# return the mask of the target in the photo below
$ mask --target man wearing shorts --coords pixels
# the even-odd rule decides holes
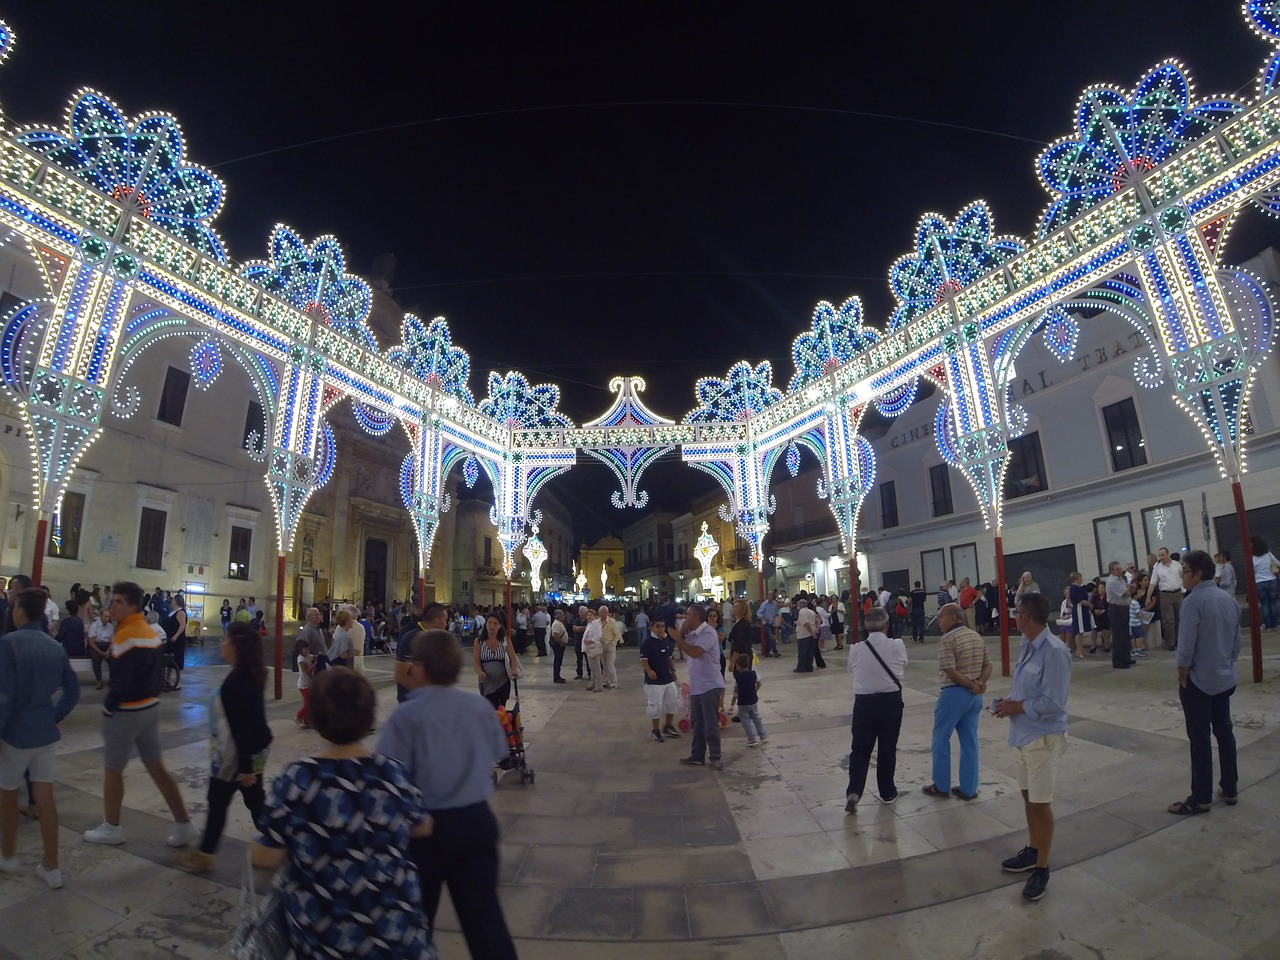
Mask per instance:
[[[679,700],[671,654],[672,646],[667,636],[665,622],[656,616],[650,623],[650,635],[642,641],[640,652],[641,663],[645,674],[646,713],[652,724],[651,738],[659,743],[681,736],[674,726],[674,716]],[[665,726],[659,725],[665,714]]]
[[[142,590],[136,583],[122,582],[113,585],[109,608],[116,630],[112,640],[110,681],[103,707],[104,823],[82,834],[89,843],[118,845],[125,842],[125,832],[120,822],[124,793],[123,772],[136,747],[140,759],[166,801],[177,825],[165,841],[172,847],[182,847],[201,838],[201,832],[190,820],[179,788],[162,761],[159,728],[159,698],[163,678],[162,642],[141,613]]]
[[[1051,808],[1056,764],[1067,750],[1067,705],[1071,672],[1071,652],[1047,627],[1051,605],[1043,594],[1029,593],[1019,598],[1015,619],[1023,637],[1009,697],[995,702],[994,716],[1010,719],[1009,743],[1013,750],[1019,786],[1023,796],[1029,836],[1028,846],[1001,864],[1007,872],[1030,872],[1022,897],[1035,902],[1043,896],[1049,880],[1049,857],[1054,831],[1054,819]]]
[[[51,889],[64,886],[58,859],[58,819],[52,787],[56,744],[61,737],[58,726],[79,701],[79,683],[64,648],[40,628],[45,604],[44,590],[29,588],[18,592],[12,612],[16,629],[0,638],[0,871],[13,874],[23,869],[16,852],[19,789],[28,774],[39,815],[44,857],[35,870]],[[54,694],[60,690],[60,694],[55,707]]]

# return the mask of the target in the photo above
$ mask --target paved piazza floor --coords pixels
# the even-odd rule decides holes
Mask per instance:
[[[843,813],[851,691],[843,653],[829,653],[827,671],[796,676],[788,659],[766,662],[761,670],[768,745],[748,750],[737,723],[726,731],[724,771],[677,766],[689,740],[658,745],[648,740],[635,648],[620,650],[622,689],[597,695],[550,682],[550,661],[531,662],[522,700],[534,786],[507,774],[492,801],[503,827],[501,898],[524,960],[735,958],[806,960],[863,955],[902,958],[1280,958],[1280,642],[1267,636],[1267,683],[1242,685],[1233,702],[1242,776],[1240,805],[1192,818],[1171,817],[1163,808],[1188,793],[1189,767],[1171,653],[1159,652],[1129,672],[1112,671],[1102,655],[1076,665],[1071,698],[1071,748],[1062,765],[1051,885],[1038,905],[1020,900],[1022,878],[1001,873],[999,861],[1025,844],[1022,805],[1011,772],[1003,722],[982,716],[982,785],[977,801],[932,800],[918,790],[929,779],[935,645],[912,645],[898,773],[902,798],[890,808],[868,796],[855,817]],[[162,800],[136,761],[126,775],[125,846],[107,849],[82,843],[79,833],[101,821],[97,692],[87,684],[81,705],[64,725],[57,792],[62,818],[63,891],[49,891],[32,873],[0,879],[0,960],[66,957],[136,959],[219,956],[236,917],[249,821],[242,807],[234,807],[217,871],[204,878],[182,872],[163,840],[169,825]],[[197,664],[163,706],[167,759],[201,824],[207,745],[205,699],[225,666]],[[271,769],[316,748],[316,737],[293,726],[297,694],[290,674],[284,703],[268,705],[275,739]],[[468,956],[445,897],[436,941],[445,960]],[[368,658],[384,714],[394,703],[388,658]],[[38,831],[22,826],[18,854],[31,866],[38,860]],[[995,678],[991,693],[1005,693],[1008,682]],[[196,659],[217,659],[209,643]]]

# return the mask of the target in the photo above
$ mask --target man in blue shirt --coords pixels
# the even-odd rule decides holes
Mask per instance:
[[[435,823],[431,837],[410,839],[409,851],[420,872],[423,910],[433,930],[442,886],[446,883],[472,958],[517,959],[497,895],[499,827],[487,801],[494,788],[492,773],[495,764],[508,756],[507,738],[493,708],[477,693],[457,689],[456,684],[462,661],[460,645],[452,635],[441,628],[415,633],[410,639],[408,670],[402,681],[409,691],[406,701],[390,714],[378,742],[378,752],[404,763]]]
[[[79,700],[79,683],[64,648],[39,627],[46,603],[42,589],[28,588],[18,592],[12,614],[16,629],[0,638],[0,871],[13,874],[23,869],[15,850],[18,814],[18,790],[27,774],[39,813],[44,856],[35,871],[53,890],[64,886],[58,859],[58,818],[52,786],[56,744],[61,737],[58,726]],[[61,691],[55,707],[54,693]]]
[[[1040,593],[1026,593],[1017,602],[1016,623],[1023,637],[1009,697],[993,702],[994,716],[1010,719],[1009,743],[1012,748],[1028,826],[1029,842],[1018,854],[1003,861],[1002,868],[1009,872],[1031,872],[1022,896],[1034,902],[1043,896],[1049,880],[1049,857],[1055,823],[1051,807],[1057,762],[1067,751],[1067,704],[1071,674],[1071,654],[1067,647],[1047,629],[1050,607],[1048,599]]]
[[[765,656],[769,657],[780,658],[781,656],[777,649],[777,639],[775,634],[774,621],[779,609],[771,596],[766,598],[757,609],[757,618],[763,627],[766,645]]]
[[[1235,662],[1241,651],[1240,608],[1234,598],[1214,585],[1215,566],[1207,552],[1195,549],[1181,559],[1182,584],[1189,590],[1180,607],[1176,660],[1180,695],[1190,746],[1192,772],[1190,796],[1167,807],[1170,813],[1181,815],[1207,813],[1211,810],[1213,765],[1210,731],[1217,740],[1221,773],[1220,794],[1227,805],[1237,804],[1237,752],[1230,711],[1230,698],[1238,685]]]

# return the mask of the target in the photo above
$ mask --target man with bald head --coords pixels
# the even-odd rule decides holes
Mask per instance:
[[[321,620],[321,614],[319,608],[312,606],[306,612],[305,622],[299,630],[298,639],[299,643],[303,640],[307,641],[313,654],[326,654],[328,649],[328,642],[320,626]]]
[[[932,743],[933,781],[922,789],[925,794],[938,798],[947,798],[953,794],[967,801],[977,797],[979,780],[977,728],[986,686],[993,667],[983,638],[964,623],[962,608],[956,603],[947,603],[940,608],[937,619],[942,635],[939,644],[939,675],[941,690],[936,704]],[[958,732],[960,744],[959,786],[951,788],[951,736]]]
[[[600,622],[602,648],[600,664],[603,675],[603,685],[605,689],[617,689],[616,657],[616,650],[622,639],[621,630],[617,620],[611,617],[610,608],[603,603],[597,610],[599,624]]]

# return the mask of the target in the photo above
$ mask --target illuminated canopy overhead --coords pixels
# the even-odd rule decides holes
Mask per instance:
[[[235,266],[211,226],[225,199],[222,182],[190,159],[177,121],[164,113],[128,117],[102,94],[77,92],[61,129],[27,128],[0,139],[0,225],[21,238],[45,290],[0,318],[0,380],[30,426],[35,497],[42,519],[55,515],[72,469],[99,433],[105,409],[127,416],[137,405],[138,390],[126,379],[140,351],[167,336],[187,337],[196,387],[212,385],[228,359],[247,370],[266,412],[266,432],[254,440],[276,508],[279,550],[287,552],[306,499],[330,477],[339,453],[325,415],[348,398],[359,425],[378,436],[399,425],[411,442],[400,485],[425,568],[439,517],[450,505],[442,480],[459,464],[469,486],[484,472],[495,490],[494,520],[510,575],[540,488],[586,455],[609,464],[619,482],[615,507],[643,506],[640,476],[655,456],[678,448],[684,461],[717,477],[728,499],[721,509],[760,566],[774,502],[769,477],[780,457],[794,472],[803,446],[823,463],[821,489],[837,518],[846,553],[855,550],[857,517],[877,471],[870,445],[858,431],[869,408],[893,417],[915,401],[922,376],[941,388],[936,434],[939,449],[972,485],[987,521],[999,531],[1008,442],[1026,427],[1026,416],[1006,388],[1018,352],[1037,336],[1061,359],[1073,355],[1085,307],[1112,311],[1134,323],[1151,345],[1134,367],[1143,385],[1167,384],[1231,479],[1244,471],[1244,418],[1252,379],[1272,340],[1272,296],[1258,280],[1218,263],[1224,235],[1249,203],[1280,211],[1280,100],[1271,96],[1280,70],[1276,55],[1260,71],[1258,101],[1195,96],[1185,70],[1173,60],[1158,64],[1131,89],[1102,85],[1085,90],[1067,134],[1039,156],[1036,169],[1051,198],[1032,240],[997,235],[988,206],[976,200],[953,216],[926,214],[888,276],[897,306],[881,325],[869,324],[858,297],[820,304],[791,347],[795,370],[785,393],[774,385],[771,364],[744,361],[695,385],[696,406],[679,424],[644,407],[640,378],[615,378],[610,411],[578,428],[559,409],[555,384],[534,385],[519,371],[488,373],[486,397],[477,404],[469,386],[470,361],[444,322],[404,315],[400,343],[383,350],[367,324],[373,295],[366,281],[346,273],[343,249],[333,236],[308,242],[283,224],[272,231],[268,258]],[[1246,2],[1244,15],[1265,40],[1280,45],[1276,3]],[[0,62],[14,46],[11,32],[0,22]]]

